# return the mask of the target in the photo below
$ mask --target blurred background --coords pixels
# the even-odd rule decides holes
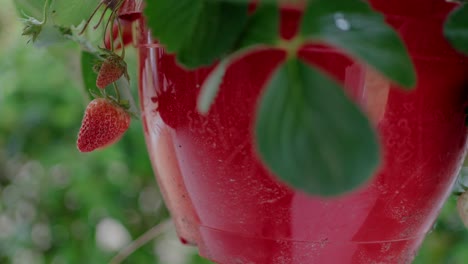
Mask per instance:
[[[0,0],[0,260],[0,264],[39,264],[108,263],[117,252],[153,227],[169,218],[169,214],[162,201],[146,151],[141,124],[136,121],[120,142],[104,150],[88,154],[80,154],[75,147],[76,137],[87,101],[81,80],[78,48],[74,49],[62,44],[46,49],[27,44],[27,39],[21,36],[21,23],[10,0]],[[456,198],[451,195],[417,257],[414,263],[444,263],[457,264],[468,263],[468,233],[461,222],[456,211]],[[195,248],[181,246],[171,226],[159,236],[145,244],[122,263],[202,264],[210,262],[199,257]],[[131,75],[136,76],[136,61],[135,50],[128,56]],[[136,83],[133,77],[132,89],[136,92]]]
[[[140,122],[133,122],[130,129],[119,143],[101,151],[87,154],[80,154],[75,146],[76,138],[87,101],[81,80],[79,53],[78,47],[62,44],[47,48],[39,48],[27,43],[27,38],[21,36],[22,25],[11,0],[0,0],[0,264],[40,264],[107,263],[120,249],[169,217],[160,195],[147,154]],[[202,264],[209,263],[198,256],[195,248],[182,246],[172,228],[168,228],[165,232],[133,253],[124,263]],[[128,59],[131,73],[136,76],[136,52],[129,49]],[[136,94],[136,78],[132,78],[132,87]]]

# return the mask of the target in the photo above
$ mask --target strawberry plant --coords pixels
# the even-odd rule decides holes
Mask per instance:
[[[369,5],[359,0],[349,1],[312,1],[306,7],[300,31],[290,39],[284,39],[278,34],[279,6],[272,1],[262,1],[253,11],[249,11],[249,1],[184,1],[175,4],[171,1],[147,2],[144,10],[153,35],[166,47],[167,51],[175,53],[179,62],[186,67],[195,68],[211,64],[217,60],[221,61],[200,90],[199,110],[206,113],[217,92],[225,71],[234,60],[252,51],[274,48],[285,52],[289,55],[272,77],[260,106],[256,134],[258,151],[264,162],[284,181],[307,192],[323,195],[333,195],[352,190],[368,180],[379,164],[379,150],[377,138],[364,113],[349,100],[334,81],[310,65],[301,63],[297,54],[306,44],[323,42],[332,44],[345,49],[351,54],[368,63],[404,87],[414,86],[415,78],[411,63],[400,39],[384,21],[382,16],[371,9]],[[118,80],[123,75],[127,76],[124,59],[125,51],[123,47],[120,56],[114,53],[114,42],[108,39],[119,39],[120,46],[125,46],[124,36],[119,11],[131,1],[100,1],[94,9],[91,2],[83,3],[93,12],[82,12],[84,24],[80,24],[74,19],[67,20],[64,13],[71,12],[72,8],[63,8],[58,1],[44,1],[44,22],[53,21],[51,26],[66,32],[65,37],[79,43],[85,52],[94,56],[96,60],[94,68],[99,71],[96,81],[96,86],[102,89]],[[349,125],[357,128],[355,132],[317,134],[301,125],[312,115],[330,116],[317,121],[316,128],[337,122],[327,108],[314,108],[315,103],[304,97],[297,98],[286,96],[289,91],[305,92],[304,87],[320,83],[330,98],[338,98],[329,107],[347,108],[339,118],[349,120]],[[311,157],[311,163],[294,160],[287,162],[276,162],[298,151],[292,140],[303,141],[311,150],[319,142],[331,142],[339,139],[348,146],[332,148],[329,154],[337,157],[333,163],[322,163],[321,167],[310,167],[325,154],[319,147],[318,152],[306,152],[299,154]],[[97,30],[101,24],[103,28],[102,44],[109,49],[105,52],[89,43],[84,36],[85,31]],[[28,22],[23,33],[37,40],[42,23]],[[288,121],[281,121],[277,115],[284,111],[292,111],[291,119],[299,123],[282,128]],[[360,25],[351,29],[336,27],[328,28],[329,23],[334,25],[339,21]],[[275,107],[278,114],[270,115],[270,106],[284,106],[284,109]],[[310,178],[311,171],[322,167],[316,178]],[[98,11],[97,22],[90,28],[90,24]],[[114,87],[115,94],[128,87]],[[292,99],[273,103],[274,98]],[[284,1],[291,5],[299,5],[294,1]],[[331,167],[343,167],[340,173]],[[315,76],[306,81],[305,76]],[[280,139],[285,140],[280,144],[275,144]],[[87,88],[95,93],[94,87]],[[289,89],[290,84],[297,88]],[[333,184],[328,183],[333,178]],[[91,67],[86,66],[85,71]]]

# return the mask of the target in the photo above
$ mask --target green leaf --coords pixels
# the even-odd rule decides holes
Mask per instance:
[[[75,26],[79,25],[82,21],[87,19],[100,2],[96,0],[49,0],[50,9],[48,13],[54,25],[66,27]],[[18,10],[26,15],[34,17],[42,21],[44,19],[43,16],[44,5],[47,0],[13,0]]]
[[[372,10],[370,6],[365,1],[359,0],[315,0],[307,6],[301,26],[301,34],[310,40],[321,41],[328,43],[340,48],[374,67],[384,75],[406,88],[413,87],[416,82],[416,75],[411,61],[403,43],[399,37],[390,26],[386,24],[382,15]]]
[[[463,4],[453,11],[449,16],[444,26],[444,34],[454,47],[461,52],[468,54],[468,4]]]
[[[36,18],[43,19],[43,11],[46,0],[13,0],[13,4],[14,3],[16,8],[20,14],[25,14],[23,15],[31,16]]]
[[[280,39],[279,32],[279,11],[276,5],[261,4],[257,8],[253,14],[249,16],[247,24],[244,31],[240,37],[239,45],[237,45],[237,49],[242,49],[257,45],[273,45],[277,43]]]
[[[203,84],[201,90],[197,103],[198,111],[203,114],[207,113],[218,92],[226,71],[231,62],[259,48],[261,46],[274,45],[279,39],[279,13],[278,8],[274,5],[260,5],[251,16],[250,14],[245,30],[240,37],[239,43],[235,46],[238,51],[221,60],[221,61],[209,75]]]
[[[154,37],[158,39],[165,46],[168,51],[177,55],[178,61],[187,67],[192,68],[198,67],[204,65],[209,65],[218,59],[228,54],[234,47],[248,19],[248,3],[234,3],[221,1],[201,0],[194,1],[192,0],[159,0],[157,1],[146,1],[146,7],[144,11],[147,18],[148,25]]]
[[[100,94],[101,92],[96,86],[97,73],[93,70],[93,68],[95,64],[98,59],[95,54],[84,51],[82,51],[81,56],[81,68],[84,87],[89,97],[89,99],[93,99],[94,98],[93,94]]]
[[[262,159],[279,178],[293,187],[303,190],[310,194],[327,196],[340,194],[351,190],[362,184],[372,176],[379,162],[379,147],[376,135],[368,120],[356,105],[345,94],[342,88],[335,82],[315,69],[292,57],[277,70],[268,85],[259,107],[256,126],[256,144]]]
[[[54,24],[61,26],[69,27],[73,25],[77,26],[83,21],[87,20],[99,3],[99,1],[95,0],[52,0],[51,6],[52,18]]]

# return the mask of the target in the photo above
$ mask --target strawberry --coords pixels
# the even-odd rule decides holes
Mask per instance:
[[[130,124],[131,116],[126,110],[109,99],[103,98],[98,98],[89,103],[85,111],[78,137],[77,144],[79,151],[84,152],[89,152],[110,145],[119,140],[128,128]]]
[[[31,37],[28,43],[31,41],[34,43],[37,39],[41,32],[43,28],[45,23],[36,19],[32,17],[27,17],[27,18],[23,20],[25,25],[23,29],[22,35]]]
[[[115,54],[110,54],[104,61],[100,66],[96,83],[96,87],[103,89],[110,84],[116,81],[124,74],[126,74],[127,67],[125,61],[119,56]]]

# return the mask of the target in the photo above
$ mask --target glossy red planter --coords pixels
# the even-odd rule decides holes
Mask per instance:
[[[464,109],[468,88],[468,67],[466,59],[452,50],[442,36],[442,23],[447,13],[453,6],[440,1],[403,1],[383,1],[373,1],[374,7],[387,14],[387,20],[401,35],[409,50],[417,71],[418,83],[414,91],[405,92],[339,51],[328,47],[311,46],[302,50],[300,56],[319,66],[343,83],[347,92],[368,114],[378,131],[383,151],[383,163],[371,181],[361,188],[344,196],[326,199],[307,195],[283,185],[263,165],[255,152],[252,133],[256,107],[261,90],[268,77],[284,57],[283,53],[271,50],[254,53],[237,61],[228,69],[219,94],[207,116],[198,115],[195,106],[200,87],[212,67],[187,72],[177,65],[173,57],[151,39],[142,26],[139,44],[140,66],[140,97],[147,144],[160,187],[176,224],[178,233],[183,242],[197,245],[202,255],[218,263],[232,264],[377,263],[410,263],[426,234],[430,229],[455,180],[465,152],[466,134]],[[296,28],[300,13],[290,10],[282,12],[282,34],[291,34]]]

